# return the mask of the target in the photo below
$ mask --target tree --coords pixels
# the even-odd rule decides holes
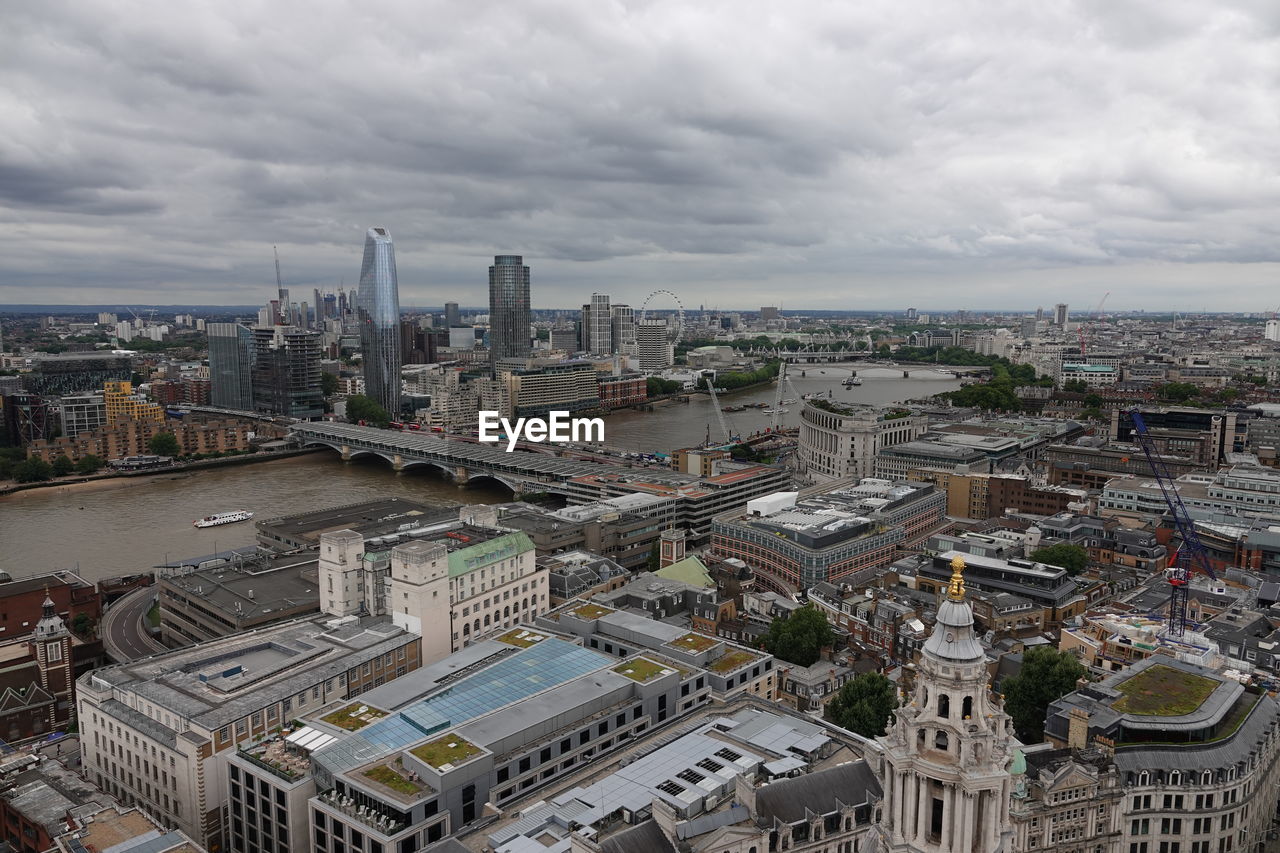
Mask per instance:
[[[66,476],[74,471],[75,465],[70,458],[63,454],[57,457],[53,462],[51,466],[53,475],[61,477]]]
[[[897,688],[886,676],[877,672],[867,672],[859,675],[845,683],[826,705],[826,718],[837,725],[869,738],[874,738],[884,735],[893,710],[898,705]]]
[[[33,457],[18,463],[14,466],[11,473],[14,480],[20,483],[38,482],[49,480],[52,476],[52,466],[47,462],[41,459]]]
[[[1176,403],[1184,403],[1200,395],[1200,390],[1195,384],[1178,382],[1171,382],[1159,386],[1156,390],[1157,395],[1161,400]]]
[[[658,541],[653,541],[647,560],[646,567],[648,571],[658,571],[661,567],[661,559],[660,546]]]
[[[80,612],[75,615],[71,621],[70,628],[72,632],[80,636],[85,636],[90,632],[93,626],[93,622],[86,612]]]
[[[1095,393],[1090,393],[1084,397],[1082,403],[1086,408],[1100,409],[1104,402],[1102,397]]]
[[[75,469],[79,474],[92,474],[99,470],[104,464],[102,459],[96,455],[92,454],[87,454],[76,462]]]
[[[786,616],[775,619],[762,639],[764,648],[780,659],[805,668],[819,660],[821,649],[834,643],[834,633],[825,616],[809,604]]]
[[[1085,675],[1085,669],[1071,653],[1057,650],[1051,646],[1037,646],[1025,651],[1020,672],[1003,680],[1004,708],[1011,716],[1018,738],[1025,744],[1042,742],[1045,717],[1049,704],[1075,689],[1079,679]]]
[[[338,376],[328,372],[322,372],[320,376],[320,382],[322,395],[327,397],[337,393],[339,382]]]
[[[1066,569],[1071,576],[1080,575],[1086,568],[1088,561],[1088,555],[1085,547],[1064,543],[1058,543],[1053,545],[1040,548],[1030,554],[1032,560],[1046,564],[1060,567]]]
[[[152,436],[148,442],[148,449],[152,454],[160,456],[177,457],[180,453],[180,447],[175,436],[172,432],[159,432]]]
[[[352,395],[346,399],[346,411],[348,420],[353,423],[363,421],[367,424],[386,428],[392,419],[387,411],[373,399],[365,395]]]
[[[1084,380],[1076,379],[1072,379],[1064,382],[1062,390],[1075,393],[1086,393],[1089,387]]]
[[[677,393],[683,388],[683,384],[675,380],[666,380],[659,377],[650,376],[646,380],[647,392],[647,396],[651,398]]]
[[[868,345],[866,341],[859,340],[854,343],[854,347],[856,351],[860,352],[864,351],[868,349]]]

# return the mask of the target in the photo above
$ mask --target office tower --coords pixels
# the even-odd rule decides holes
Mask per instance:
[[[578,330],[573,327],[566,328],[558,327],[550,330],[549,338],[550,349],[571,353],[579,351],[578,336]]]
[[[460,311],[458,303],[454,302],[447,302],[444,307],[445,311],[445,323],[446,327],[452,327],[461,325]]]
[[[324,410],[320,376],[321,347],[319,333],[292,326],[266,326],[252,329],[251,391],[254,411],[305,419],[322,416]]]
[[[489,269],[490,345],[490,362],[495,365],[501,359],[527,357],[530,353],[530,268],[524,265],[522,257],[517,255],[498,255]]]
[[[907,309],[906,314],[906,319],[908,323],[915,323],[917,319],[918,315],[917,309],[913,307]]]
[[[252,411],[251,380],[251,345],[252,335],[249,329],[237,323],[209,323],[206,328],[209,348],[209,371],[211,386],[211,404],[216,407],[241,411]]]
[[[610,306],[610,297],[606,294],[592,293],[589,316],[590,326],[590,353],[600,355],[610,355],[614,352],[612,332],[612,318]]]
[[[436,344],[437,339],[431,329],[425,328],[417,322],[410,320],[403,320],[400,324],[402,358],[405,364],[428,364],[435,363],[437,359]]]
[[[591,305],[588,303],[583,305],[580,314],[580,319],[578,323],[579,338],[580,350],[588,353],[592,352],[591,336],[590,332],[591,328]]]
[[[614,305],[611,310],[611,332],[614,352],[626,355],[634,355],[636,346],[636,326],[633,308],[626,305]]]
[[[1035,319],[1038,323],[1044,319],[1044,311],[1043,307],[1037,307],[1035,317]]]
[[[355,302],[360,333],[365,394],[385,409],[392,418],[398,417],[400,410],[402,357],[400,347],[398,288],[393,242],[389,232],[384,227],[371,227],[367,232],[359,287]]]
[[[1266,340],[1274,342],[1280,341],[1280,320],[1272,319],[1266,323],[1264,336]]]
[[[636,344],[640,370],[645,371],[658,371],[672,366],[674,362],[674,350],[668,326],[665,320],[654,318],[647,318],[636,325]]]
[[[763,321],[775,320],[780,318],[779,309],[775,306],[764,306],[760,308],[760,319]]]
[[[1068,304],[1064,303],[1059,303],[1055,305],[1054,314],[1054,324],[1061,327],[1066,325],[1068,321]]]

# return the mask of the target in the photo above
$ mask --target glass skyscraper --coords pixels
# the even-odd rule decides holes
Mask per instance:
[[[398,287],[393,241],[388,231],[381,227],[372,227],[367,232],[360,281],[356,301],[356,310],[360,331],[363,370],[366,395],[383,407],[394,420],[399,417],[401,405],[401,375],[402,359],[399,320]]]
[[[254,411],[251,386],[252,350],[252,334],[249,328],[236,323],[210,323],[205,327],[208,337],[210,372],[210,403],[216,407],[240,411]]]
[[[494,365],[499,359],[527,357],[530,353],[530,268],[524,265],[522,257],[515,255],[498,255],[489,270],[490,344],[490,360]]]

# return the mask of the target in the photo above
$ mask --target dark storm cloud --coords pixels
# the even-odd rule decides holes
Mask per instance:
[[[519,3],[163,3],[153,0],[92,4],[54,1],[7,10],[0,40],[0,301],[89,300],[258,302],[273,285],[272,244],[280,245],[287,283],[305,288],[355,280],[364,229],[375,222],[392,228],[406,304],[481,303],[490,255],[521,251],[533,266],[536,304],[571,307],[598,289],[635,303],[660,286],[679,291],[689,304],[749,307],[782,299],[795,307],[1028,306],[1070,295],[1087,302],[1112,289],[1114,307],[1199,306],[1207,287],[1221,306],[1270,310],[1278,267],[1280,15],[1274,3],[1106,2],[809,3],[541,0]]]

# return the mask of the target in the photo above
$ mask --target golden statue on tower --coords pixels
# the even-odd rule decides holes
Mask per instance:
[[[963,574],[966,565],[964,559],[958,555],[951,562],[951,567],[953,571],[949,585],[949,599],[956,601],[963,601],[965,597],[965,588]]]

